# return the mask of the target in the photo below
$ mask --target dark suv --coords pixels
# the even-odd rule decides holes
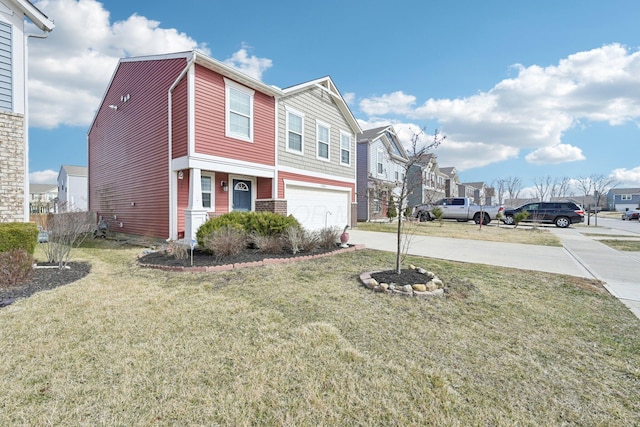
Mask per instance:
[[[514,215],[519,212],[526,211],[530,214],[523,222],[531,222],[555,224],[558,227],[564,228],[575,223],[580,223],[584,221],[584,210],[580,206],[573,202],[531,202],[514,209],[505,209],[503,216],[503,222],[506,224],[514,224]]]

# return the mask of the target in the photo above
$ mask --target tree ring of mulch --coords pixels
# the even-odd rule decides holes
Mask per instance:
[[[25,283],[14,285],[0,286],[0,308],[9,305],[21,298],[26,298],[38,292],[52,289],[72,283],[83,278],[89,274],[91,269],[89,263],[83,262],[68,262],[68,268],[63,269],[55,268],[37,268],[40,267],[52,267],[52,265],[40,263],[33,270]]]

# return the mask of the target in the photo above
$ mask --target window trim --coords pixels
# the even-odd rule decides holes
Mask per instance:
[[[285,150],[288,152],[299,155],[304,155],[304,145],[305,115],[301,112],[290,107],[286,106],[285,109],[285,132],[286,136],[285,145]],[[301,119],[301,133],[300,150],[297,150],[290,147],[290,143],[289,136],[290,135],[289,118],[290,114],[297,116]],[[298,132],[293,131],[294,134]]]
[[[346,166],[351,166],[352,162],[352,155],[351,151],[352,139],[352,135],[349,133],[342,130],[340,132],[340,156],[339,161],[341,165]],[[342,153],[345,149],[343,147],[343,137],[347,137],[348,138],[349,146],[348,150],[346,150],[349,154],[349,162],[347,163],[343,162]]]
[[[316,158],[321,161],[330,162],[331,154],[330,144],[331,138],[331,126],[328,124],[318,120],[316,120]],[[327,128],[327,141],[321,141],[319,136],[320,132],[319,131],[320,127]],[[327,158],[320,156],[320,148],[321,144],[326,144],[327,148]]]
[[[255,120],[254,113],[254,99],[255,91],[226,78],[224,78],[225,84],[225,136],[230,138],[237,139],[249,142],[253,142],[254,136],[254,124]],[[249,134],[248,136],[232,132],[231,127],[231,113],[246,117],[243,113],[237,112],[231,110],[231,90],[247,95],[249,98],[249,104],[250,110],[248,118],[249,118]]]
[[[631,201],[632,199],[632,194],[621,194],[621,201]]]
[[[206,209],[207,211],[214,212],[215,210],[215,191],[216,187],[215,182],[215,173],[203,172],[201,170],[201,174],[200,178],[201,182],[201,189],[200,187],[201,196],[200,194],[202,209]],[[211,181],[211,190],[209,191],[210,195],[211,206],[209,207],[204,206],[204,198],[203,196],[205,192],[202,187],[202,178],[209,178]]]
[[[378,148],[376,154],[376,175],[379,176],[384,176],[384,150],[380,148]],[[341,149],[342,151],[342,146]]]

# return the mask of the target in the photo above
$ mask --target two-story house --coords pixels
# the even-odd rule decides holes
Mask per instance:
[[[57,191],[58,195],[57,204],[57,212],[88,211],[88,185],[87,180],[88,172],[87,167],[83,166],[62,165],[57,178],[58,186]]]
[[[456,167],[441,167],[439,171],[446,176],[445,181],[445,197],[458,197],[458,190],[460,183]]]
[[[40,184],[30,183],[29,190],[30,197],[29,201],[30,209],[30,214],[46,214],[55,212],[55,204],[58,194],[58,186],[53,184]]]
[[[416,206],[425,203],[430,203],[445,197],[446,191],[446,183],[447,175],[440,171],[436,155],[432,153],[425,153],[415,160],[410,169],[409,176],[409,187],[414,190],[410,193],[409,202],[409,206]]]
[[[402,189],[402,183],[405,179],[409,158],[392,126],[384,126],[364,131],[357,136],[358,177],[357,182],[358,194],[357,199],[358,221],[372,221],[386,219],[388,204],[392,196],[397,197]]]
[[[27,0],[1,0],[0,5],[0,126],[3,130],[0,148],[0,208],[0,222],[25,222],[29,220],[28,139],[28,114],[27,77],[28,61],[26,48],[30,37],[43,37],[55,28],[52,21]],[[25,29],[26,18],[45,34],[26,34]]]
[[[266,84],[197,51],[180,53],[121,59],[116,69],[89,131],[89,208],[118,232],[168,239],[192,239],[201,224],[210,217],[233,211],[269,211],[295,215],[306,228],[350,225],[355,189],[355,159],[347,158],[353,154],[355,135],[360,129],[329,77],[283,90]]]

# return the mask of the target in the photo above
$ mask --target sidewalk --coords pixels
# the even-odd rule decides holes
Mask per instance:
[[[559,237],[565,247],[555,247],[434,237],[422,236],[413,236],[408,253],[414,255],[442,259],[570,275],[588,278],[595,278],[604,282],[609,292],[620,300],[640,319],[640,254],[634,253],[630,255],[613,249],[584,235],[576,228],[560,229],[549,227],[549,230]],[[391,233],[373,232],[350,229],[350,244],[364,244],[367,248],[395,252],[396,248],[395,234]]]

